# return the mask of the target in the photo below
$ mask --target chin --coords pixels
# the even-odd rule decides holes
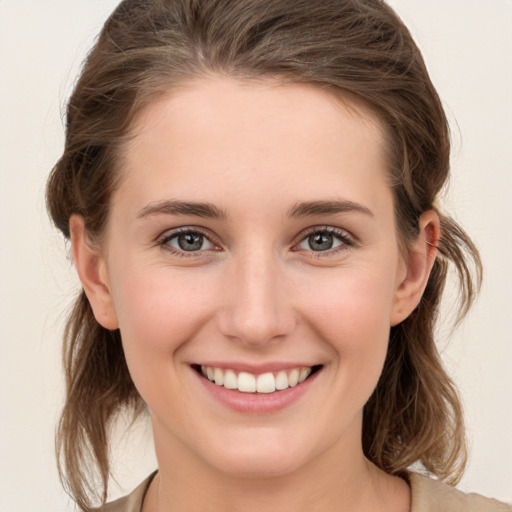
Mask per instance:
[[[251,436],[251,440],[247,440],[233,443],[233,439],[224,446],[207,455],[209,465],[224,474],[241,478],[260,479],[281,477],[294,472],[306,463],[312,455],[304,444],[290,439],[291,435],[284,439],[285,436],[270,436],[265,428],[259,435]]]
[[[228,476],[248,479],[266,479],[283,477],[296,471],[303,465],[303,461],[298,460],[295,456],[284,457],[278,456],[272,456],[267,453],[263,454],[252,454],[252,456],[247,456],[237,457],[236,460],[230,460],[221,466],[217,466],[217,470]]]

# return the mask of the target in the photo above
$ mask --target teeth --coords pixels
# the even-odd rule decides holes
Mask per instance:
[[[244,392],[256,392],[256,379],[254,375],[245,372],[241,372],[238,376],[238,390]]]
[[[275,379],[275,386],[277,390],[283,390],[288,388],[289,386],[288,377],[285,371],[279,371]]]
[[[238,387],[238,380],[236,375],[233,370],[227,370],[224,375],[224,386],[228,389],[237,389]]]
[[[223,386],[228,389],[236,390],[246,393],[271,393],[293,387],[305,381],[312,371],[311,367],[297,368],[288,371],[282,370],[275,374],[271,372],[264,373],[256,376],[247,372],[241,372],[237,375],[235,371],[230,369],[224,370],[220,368],[201,366],[201,373],[212,382],[219,386]]]
[[[292,387],[296,386],[298,384],[299,378],[300,373],[298,369],[295,369],[291,371],[288,377],[289,386]]]
[[[301,383],[309,376],[311,372],[311,368],[302,368],[299,375],[298,382]]]
[[[217,368],[215,368],[214,371],[214,378],[215,384],[220,386],[224,384],[224,375],[221,369]]]
[[[257,392],[262,393],[270,393],[274,392],[276,388],[275,379],[272,373],[266,373],[258,376],[256,382],[256,388]]]

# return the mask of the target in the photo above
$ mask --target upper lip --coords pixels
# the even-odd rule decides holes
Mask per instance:
[[[296,368],[306,368],[320,365],[317,363],[293,362],[287,362],[277,361],[258,364],[244,362],[208,361],[200,361],[192,366],[204,366],[214,368],[219,368],[225,370],[233,370],[236,372],[246,372],[255,375],[271,372],[276,372],[282,370],[290,370]]]

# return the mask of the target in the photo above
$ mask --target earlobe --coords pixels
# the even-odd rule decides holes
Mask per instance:
[[[429,210],[421,215],[419,222],[419,233],[416,239],[409,245],[409,249],[404,261],[405,269],[405,277],[398,282],[395,294],[395,299],[391,313],[390,322],[391,326],[397,325],[408,317],[417,306],[420,301],[428,281],[436,257],[440,233],[440,224],[438,214],[433,210]]]
[[[98,247],[91,242],[87,234],[83,217],[76,215],[72,215],[70,219],[70,229],[73,260],[84,290],[90,303],[95,317],[99,324],[110,330],[114,330],[119,327],[116,313],[109,285],[106,264],[105,260]]]

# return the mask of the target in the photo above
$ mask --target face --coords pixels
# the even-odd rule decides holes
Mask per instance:
[[[385,358],[390,326],[402,320],[412,310],[407,285],[410,269],[398,249],[392,194],[387,183],[383,132],[374,116],[362,106],[345,102],[313,86],[244,83],[214,78],[202,80],[147,107],[135,122],[133,139],[121,163],[122,180],[113,200],[98,267],[104,291],[101,300],[89,293],[98,320],[111,329],[119,326],[132,379],[151,411],[158,456],[166,452],[226,473],[278,475],[295,470],[326,457],[350,459],[363,456],[360,444],[362,409],[377,384]]]

